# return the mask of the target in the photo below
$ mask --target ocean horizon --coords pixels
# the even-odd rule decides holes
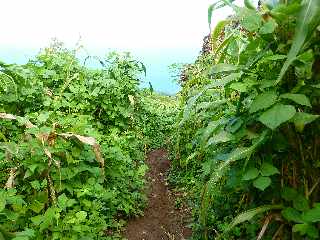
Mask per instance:
[[[108,53],[113,51],[122,52],[129,52],[132,54],[133,58],[143,63],[146,67],[147,72],[146,77],[142,76],[140,86],[141,88],[145,88],[149,87],[149,82],[150,82],[154,90],[164,94],[173,95],[180,91],[181,87],[174,78],[169,68],[170,65],[175,64],[185,64],[194,62],[198,55],[199,55],[200,49],[193,48],[183,49],[171,49],[167,48],[159,49],[113,49],[108,48],[104,49],[87,49],[90,56],[97,56],[101,58],[105,57]],[[11,63],[24,64],[30,59],[32,59],[39,53],[42,48],[12,48],[14,47],[4,48],[0,48],[0,61]],[[101,65],[92,61],[89,66],[99,68]],[[87,57],[85,54],[79,54],[79,59]]]

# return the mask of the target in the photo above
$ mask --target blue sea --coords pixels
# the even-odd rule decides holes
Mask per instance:
[[[141,87],[149,87],[149,82],[151,83],[153,88],[155,91],[171,95],[176,94],[180,89],[180,87],[169,68],[169,65],[174,64],[182,64],[194,62],[199,53],[200,49],[192,48],[187,49],[131,49],[133,50],[127,49],[125,50],[131,52],[134,58],[144,63],[147,69],[147,76],[142,78]],[[9,63],[17,63],[21,64],[26,63],[29,59],[34,57],[41,49],[30,49],[0,48],[0,60]],[[109,52],[118,49],[110,49],[104,50],[96,49],[88,52],[91,55],[96,55],[100,57],[105,56]],[[124,50],[117,50],[120,51],[124,51]]]

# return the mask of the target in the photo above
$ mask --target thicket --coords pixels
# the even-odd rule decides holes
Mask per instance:
[[[204,54],[184,72],[183,88],[180,94],[180,111],[174,135],[175,143],[173,150],[174,156],[174,167],[171,177],[171,181],[185,188],[192,200],[194,223],[194,239],[319,239],[320,216],[319,131],[320,97],[320,5],[318,0],[259,1],[258,10],[247,0],[244,7],[235,6],[231,1],[219,1],[209,7],[209,24],[216,8],[228,6],[234,10],[234,14],[218,24],[211,32],[211,44],[210,51]]]
[[[160,147],[164,145],[173,120],[172,114],[175,110],[174,99],[158,95],[147,90],[142,91],[138,88],[140,79],[147,69],[140,62],[133,60],[129,54],[110,53],[105,59],[94,58],[101,67],[96,69],[87,67],[75,56],[79,50],[67,50],[60,42],[54,42],[51,46],[42,50],[36,58],[23,65],[0,63],[0,239],[26,240],[31,239],[112,239],[120,237],[119,232],[127,217],[140,214],[145,204],[144,185],[144,177],[147,167],[144,163],[145,152],[155,147]]]

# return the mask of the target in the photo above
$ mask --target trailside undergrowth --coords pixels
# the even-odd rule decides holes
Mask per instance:
[[[211,51],[203,55],[184,72],[183,89],[180,94],[181,111],[178,117],[174,135],[175,143],[173,150],[175,157],[171,181],[187,188],[194,207],[194,239],[319,239],[320,206],[319,143],[320,126],[319,121],[320,71],[319,67],[320,57],[320,6],[318,0],[261,1],[257,11],[249,1],[245,1],[245,7],[238,7],[230,1],[219,1],[209,7],[209,23],[215,9],[226,6],[231,7],[235,14],[218,24],[211,34]]]
[[[144,162],[145,150],[163,145],[168,129],[164,123],[170,122],[169,115],[175,111],[173,101],[164,97],[138,90],[139,78],[145,71],[144,66],[131,58],[129,54],[112,53],[104,59],[96,59],[103,66],[99,69],[86,68],[76,57],[77,50],[66,50],[61,43],[56,42],[45,49],[34,59],[23,65],[0,63],[0,239],[13,239],[17,240],[40,239],[115,239],[128,216],[139,215],[145,203],[144,189],[144,177],[147,167]]]

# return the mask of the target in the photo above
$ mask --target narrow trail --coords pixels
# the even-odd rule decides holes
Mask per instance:
[[[152,151],[148,154],[147,163],[149,167],[149,171],[147,175],[147,180],[149,184],[148,193],[148,205],[144,212],[144,216],[129,220],[124,236],[129,240],[181,240],[186,239],[191,236],[191,230],[184,225],[186,225],[187,215],[185,211],[175,209],[174,204],[174,197],[170,192],[167,186],[165,178],[170,165],[167,153],[165,150],[160,149]]]

